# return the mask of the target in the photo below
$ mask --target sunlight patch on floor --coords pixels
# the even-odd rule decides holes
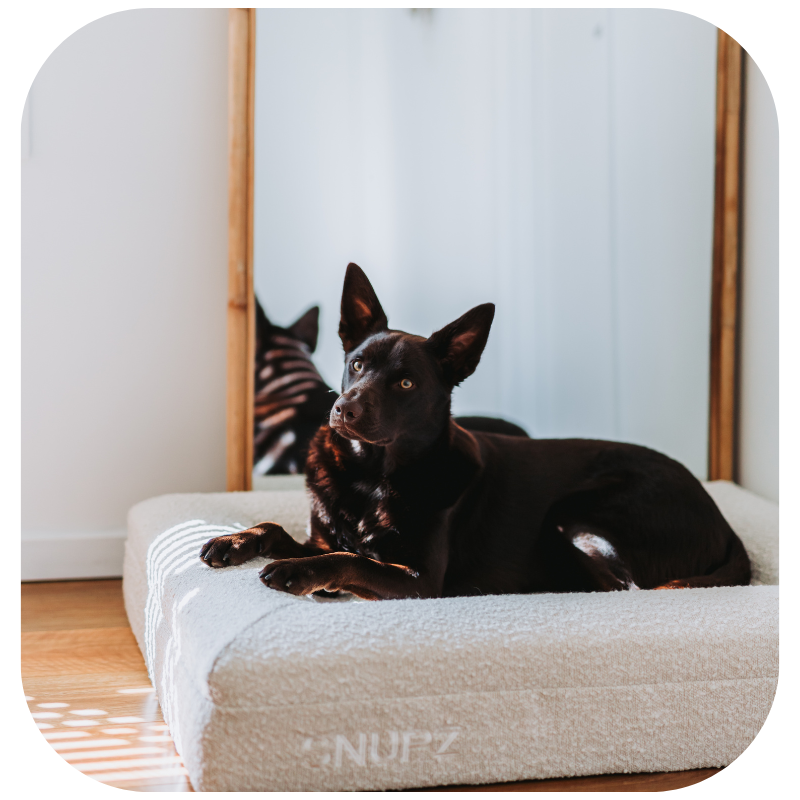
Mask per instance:
[[[161,791],[192,791],[181,758],[176,751],[167,726],[163,721],[153,687],[139,684],[114,688],[112,694],[120,699],[113,702],[108,694],[84,693],[83,699],[72,697],[64,698],[73,702],[26,695],[30,710],[43,736],[57,753],[74,768],[98,781],[120,788]]]

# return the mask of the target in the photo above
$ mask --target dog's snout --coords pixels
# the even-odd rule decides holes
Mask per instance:
[[[334,412],[336,416],[346,422],[352,422],[359,418],[363,412],[363,405],[356,399],[347,399],[341,396],[334,406]]]

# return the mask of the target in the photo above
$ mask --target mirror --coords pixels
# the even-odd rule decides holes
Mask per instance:
[[[252,180],[252,265],[254,292],[281,341],[272,350],[292,348],[285,334],[311,307],[320,307],[316,350],[282,354],[297,372],[295,386],[323,381],[332,405],[341,382],[342,352],[337,332],[342,283],[347,262],[355,261],[367,272],[393,326],[426,336],[480,302],[498,306],[491,335],[478,370],[454,395],[453,413],[498,416],[522,426],[533,436],[606,438],[649,445],[679,460],[701,478],[707,477],[717,74],[717,28],[680,12],[641,9],[415,10],[258,10],[255,15]],[[290,407],[269,407],[267,385],[284,374],[268,373],[263,340],[256,348],[256,402],[274,414]],[[253,449],[257,475],[274,469],[291,445]],[[305,385],[296,396],[314,393],[312,413],[324,420],[324,401],[315,387]],[[284,424],[261,439],[290,440]]]

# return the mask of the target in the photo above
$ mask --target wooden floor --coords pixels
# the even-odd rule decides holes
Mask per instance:
[[[101,782],[120,788],[142,791],[193,791],[162,716],[139,650],[124,612],[120,580],[61,582],[22,584],[22,677],[28,705],[39,729],[55,750],[75,768]],[[443,787],[440,791],[668,791],[700,782],[719,770],[707,769],[684,772],[602,776],[525,782],[485,786]]]

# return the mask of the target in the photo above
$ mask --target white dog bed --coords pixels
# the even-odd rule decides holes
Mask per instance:
[[[124,571],[126,609],[173,736],[196,791],[387,789],[625,772],[669,771],[728,765],[756,736],[770,709],[778,676],[777,506],[729,483],[717,482],[706,486],[746,545],[755,569],[750,587],[557,595],[515,595],[374,602],[300,599],[265,588],[256,577],[265,559],[219,571],[200,563],[199,548],[208,538],[268,519],[278,521],[295,537],[303,539],[308,505],[302,490],[170,495],[142,502],[130,511]],[[278,487],[298,486],[290,479],[273,481]]]

